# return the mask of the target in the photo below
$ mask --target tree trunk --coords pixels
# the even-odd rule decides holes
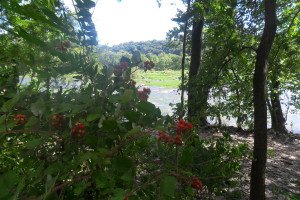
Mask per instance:
[[[275,37],[276,31],[276,0],[264,0],[265,20],[265,25],[260,43],[257,52],[253,82],[254,108],[254,144],[253,157],[251,171],[250,200],[265,200],[265,172],[266,164],[267,142],[267,117],[266,94],[266,77],[268,69],[267,66],[267,60]]]
[[[197,106],[197,87],[195,87],[196,79],[200,67],[201,61],[202,41],[202,37],[204,21],[204,18],[201,16],[199,20],[194,20],[193,25],[192,35],[191,56],[191,60],[189,72],[188,85],[188,117],[190,121],[192,119],[191,118],[195,117],[198,109]]]
[[[185,67],[186,49],[186,44],[188,21],[189,17],[188,17],[190,10],[190,0],[188,0],[187,3],[187,7],[185,23],[184,28],[183,42],[182,53],[181,71],[181,100],[180,109],[179,118],[182,118],[184,115],[184,75]]]
[[[285,124],[286,120],[285,120],[281,106],[280,100],[280,96],[279,91],[278,93],[280,83],[278,80],[274,80],[271,84],[271,91],[270,95],[271,99],[271,107],[270,114],[272,111],[271,118],[272,124],[272,128],[275,132],[282,133],[284,134],[288,132],[285,126]]]

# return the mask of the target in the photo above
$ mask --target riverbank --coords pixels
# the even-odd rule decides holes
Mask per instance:
[[[268,136],[268,146],[266,174],[266,198],[270,200],[292,200],[300,199],[300,135],[298,134],[279,135],[269,131]],[[248,131],[241,131],[237,128],[231,127],[215,128],[217,127],[208,127],[199,131],[200,137],[218,137],[225,131],[231,135],[234,143],[244,143],[248,144],[250,150],[252,151],[253,145],[253,133]],[[230,192],[233,194],[239,194],[239,197],[235,198],[222,197],[219,199],[249,199],[251,162],[251,156],[243,161],[241,169],[237,175],[236,180],[237,178],[239,184]]]
[[[142,70],[136,70],[133,75],[133,79],[137,82],[138,85],[142,85],[153,86],[162,87],[170,89],[174,88],[178,88],[180,84],[181,71],[179,70],[171,70],[157,71],[153,70],[147,71],[146,72]]]

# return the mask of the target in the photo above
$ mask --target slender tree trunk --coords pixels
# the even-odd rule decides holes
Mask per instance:
[[[253,79],[254,110],[254,144],[253,157],[251,171],[250,200],[265,200],[265,172],[266,164],[267,142],[267,117],[266,94],[266,78],[268,69],[267,66],[267,61],[276,33],[276,0],[264,0],[265,20],[265,25],[263,33],[257,52],[255,68],[255,71]]]
[[[278,80],[274,80],[271,84],[271,91],[270,95],[271,103],[271,108],[273,115],[271,115],[272,127],[272,129],[276,132],[282,133],[284,134],[288,132],[285,126],[286,119],[284,117],[283,112],[281,106],[279,91],[280,82]]]
[[[188,22],[188,18],[190,7],[190,0],[188,0],[187,3],[187,7],[185,23],[184,28],[183,43],[182,54],[181,71],[181,103],[180,114],[179,118],[182,118],[184,115],[184,82],[184,76],[185,66],[186,48],[186,42],[187,32]]]
[[[204,18],[201,16],[199,20],[194,20],[193,24],[192,37],[191,56],[191,60],[189,72],[188,85],[188,116],[191,121],[191,118],[195,117],[197,112],[197,101],[197,87],[195,87],[196,79],[201,63],[202,40],[203,27],[204,23]]]

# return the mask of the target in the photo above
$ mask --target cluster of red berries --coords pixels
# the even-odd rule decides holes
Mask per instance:
[[[117,76],[121,76],[123,73],[128,67],[128,62],[120,62],[119,64],[115,66],[114,71],[114,75]]]
[[[160,141],[162,141],[169,144],[181,145],[183,144],[182,133],[186,132],[192,129],[193,125],[186,121],[185,121],[182,119],[181,118],[178,122],[176,129],[176,134],[172,137],[168,134],[161,131],[159,132],[158,139]]]
[[[198,190],[202,191],[203,189],[203,184],[201,180],[197,177],[194,177],[192,180],[191,187]]]
[[[177,126],[176,131],[177,134],[181,134],[185,132],[190,131],[193,127],[193,125],[192,124],[188,122],[183,120],[184,119],[180,119],[178,122]]]
[[[77,122],[73,127],[71,132],[73,137],[81,137],[85,135],[85,125],[83,123]]]
[[[152,61],[145,61],[144,64],[144,69],[145,71],[153,69],[155,65]]]
[[[65,119],[64,115],[60,114],[55,114],[51,116],[51,126],[57,128],[62,127],[64,123],[64,117]]]
[[[137,94],[139,99],[142,101],[147,101],[151,92],[150,88],[143,88],[143,90],[139,90]]]
[[[182,145],[183,143],[181,135],[176,134],[174,137],[172,137],[168,134],[161,131],[160,131],[158,136],[158,140],[161,141],[162,141],[168,144]]]
[[[17,121],[17,125],[21,125],[19,126],[26,124],[27,120],[26,115],[20,114],[16,114],[14,118],[15,121]]]
[[[67,49],[71,47],[71,43],[68,41],[64,41],[62,42],[56,46],[56,50],[57,49],[61,51],[65,51],[63,52],[67,51]]]

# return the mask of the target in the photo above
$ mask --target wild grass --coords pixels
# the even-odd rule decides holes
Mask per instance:
[[[149,86],[156,86],[170,88],[178,88],[180,84],[181,81],[180,80],[181,71],[179,70],[174,70],[156,71],[152,70],[146,72],[141,70],[137,70],[133,75],[133,79],[140,85],[143,84]]]

